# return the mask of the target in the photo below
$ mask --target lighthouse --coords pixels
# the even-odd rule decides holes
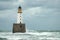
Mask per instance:
[[[25,33],[26,31],[25,27],[25,23],[23,23],[22,18],[22,9],[20,5],[18,8],[17,18],[17,22],[13,24],[13,33],[19,33],[17,32],[21,33]]]

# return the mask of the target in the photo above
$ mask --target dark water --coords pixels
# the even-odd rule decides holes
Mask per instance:
[[[2,37],[3,39],[4,40],[4,38],[7,38],[5,40],[60,40],[60,32],[36,32],[38,31],[34,32],[36,31],[32,31],[30,32],[22,33],[18,33],[6,32],[0,32],[0,40],[1,40]]]

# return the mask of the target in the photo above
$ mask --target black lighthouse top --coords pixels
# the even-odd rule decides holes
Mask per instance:
[[[21,9],[21,6],[17,7],[20,9]]]
[[[20,5],[18,8],[18,13],[22,13],[22,9]]]

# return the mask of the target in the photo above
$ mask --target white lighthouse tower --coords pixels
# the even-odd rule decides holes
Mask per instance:
[[[13,26],[13,33],[20,32],[24,33],[25,31],[26,33],[25,25],[22,20],[22,15],[21,17],[22,13],[22,9],[20,5],[18,8],[17,20],[17,23],[14,23]]]

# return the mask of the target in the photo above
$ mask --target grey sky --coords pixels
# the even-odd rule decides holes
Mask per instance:
[[[17,9],[19,5],[22,6],[23,12],[23,19],[26,24],[27,28],[30,29],[43,30],[59,30],[60,28],[60,0],[0,0],[0,29],[3,30],[11,30],[13,26],[13,23],[15,23],[17,18]]]

